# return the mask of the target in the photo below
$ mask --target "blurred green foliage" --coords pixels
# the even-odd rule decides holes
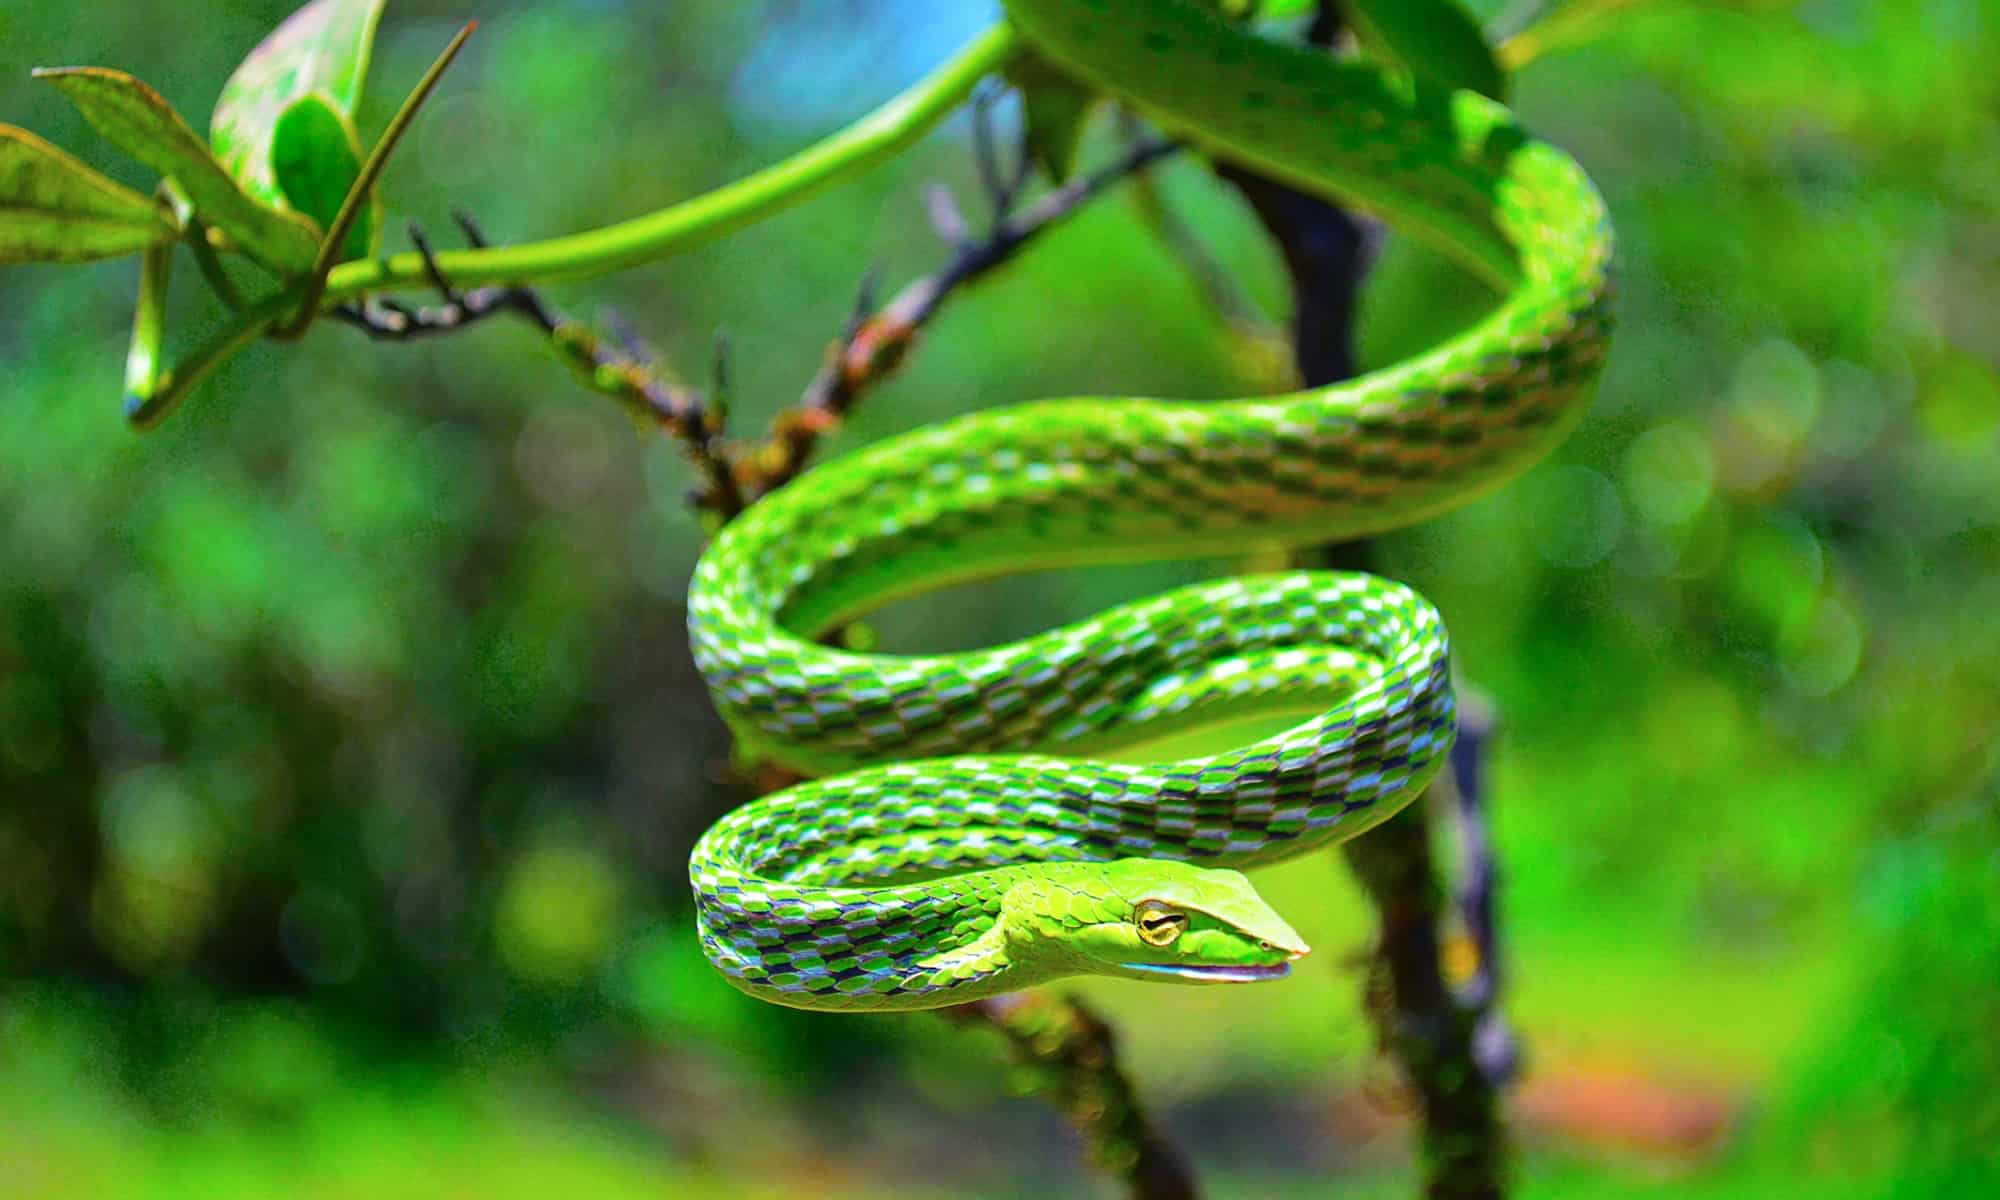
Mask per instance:
[[[528,330],[497,325],[421,347],[376,347],[337,327],[245,356],[157,434],[128,434],[116,406],[134,273],[127,263],[0,274],[0,1162],[27,1163],[27,1194],[569,1194],[1084,1194],[1051,1117],[997,1100],[1007,1081],[992,1048],[932,1021],[810,1018],[745,1002],[706,972],[686,926],[683,858],[695,834],[744,795],[685,649],[680,602],[700,537],[677,454],[574,385]],[[1737,1133],[1720,1148],[1605,1151],[1571,1124],[1527,1122],[1526,1195],[1979,1195],[2000,1192],[2000,835],[1991,780],[2000,768],[2000,163],[2000,17],[1978,0],[1822,0],[1749,6],[1658,1],[1615,9],[1513,80],[1516,107],[1590,167],[1621,231],[1621,329],[1597,409],[1549,465],[1477,506],[1390,542],[1391,566],[1440,603],[1473,681],[1505,715],[1495,785],[1516,1017],[1545,1080],[1609,1065],[1725,1100]],[[502,239],[576,230],[657,206],[773,159],[913,78],[988,17],[982,6],[521,0],[482,6],[482,28],[386,178],[384,204],[441,232],[462,205]],[[1088,993],[1120,1026],[1139,1082],[1230,1195],[1317,1195],[1337,1168],[1364,1194],[1397,1194],[1399,1152],[1337,1101],[1375,1078],[1354,964],[1369,919],[1330,859],[1273,871],[1266,890],[1328,961],[1285,985],[1226,993],[1100,984]],[[1173,260],[1114,196],[945,316],[899,381],[870,400],[832,452],[970,408],[1056,392],[1224,395],[1256,384],[1260,360],[1218,328]],[[798,394],[871,261],[899,280],[939,258],[921,223],[922,183],[972,184],[962,124],[906,158],[750,232],[628,276],[555,290],[572,311],[624,314],[678,364],[703,364],[714,329],[732,333],[744,430]],[[290,0],[215,0],[157,14],[107,2],[0,9],[0,111],[135,187],[147,183],[24,67],[83,62],[130,68],[197,113]],[[1207,569],[1178,565],[1011,580],[897,606],[876,624],[891,648],[971,644],[1019,633]],[[1367,296],[1365,356],[1391,362],[1468,320],[1487,297],[1415,248],[1391,241]],[[390,5],[359,125],[374,130],[467,10],[438,0]],[[1164,172],[1165,192],[1276,309],[1277,265],[1232,195],[1187,161]],[[199,311],[199,278],[181,271],[173,310]]]

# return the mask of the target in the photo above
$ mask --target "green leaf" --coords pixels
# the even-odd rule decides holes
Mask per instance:
[[[1454,0],[1344,0],[1343,6],[1363,44],[1380,57],[1403,66],[1416,75],[1450,87],[1474,90],[1495,99],[1505,99],[1505,78],[1477,22]]]
[[[1025,54],[1006,69],[1007,78],[1018,90],[1022,99],[1027,147],[1032,158],[1052,182],[1063,183],[1071,173],[1087,122],[1099,95],[1034,54]]]
[[[312,218],[323,229],[330,229],[362,167],[362,147],[352,123],[317,93],[299,98],[281,116],[272,134],[271,167],[286,202],[294,209]],[[336,262],[371,256],[379,238],[383,218],[374,188],[370,188],[359,218],[352,227]]]
[[[271,270],[290,277],[311,269],[319,237],[318,229],[303,217],[266,206],[243,192],[178,113],[151,87],[124,72],[92,67],[86,68],[37,69],[33,74],[60,87],[97,131],[142,162],[179,183],[202,219],[228,235],[244,252]]]
[[[273,166],[278,125],[301,99],[316,94],[349,125],[353,122],[384,0],[314,0],[291,15],[244,60],[224,86],[211,120],[210,143],[230,174],[251,194],[274,205],[289,200]]]
[[[128,255],[172,239],[177,232],[162,208],[153,200],[106,177],[65,152],[26,130],[0,123],[0,264],[30,261],[77,262]]]

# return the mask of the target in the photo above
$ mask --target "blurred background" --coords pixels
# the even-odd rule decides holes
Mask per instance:
[[[1056,1114],[1022,1098],[995,1040],[927,1018],[806,1016],[742,999],[707,970],[692,941],[683,861],[698,831],[747,795],[685,649],[683,593],[702,535],[678,452],[578,386],[528,327],[498,321],[447,341],[379,348],[336,326],[246,354],[156,434],[128,433],[117,404],[135,269],[130,262],[0,274],[0,1190],[11,1196],[1101,1196]],[[2000,14],[1980,0],[1812,0],[1790,5],[1581,0],[1602,13],[1518,74],[1516,107],[1581,159],[1607,195],[1622,239],[1621,327],[1596,409],[1552,460],[1485,502],[1385,541],[1385,562],[1443,608],[1463,670],[1503,716],[1492,785],[1513,1016],[1529,1055],[1514,1106],[1521,1196],[2000,1195],[2000,327]],[[458,206],[506,241],[594,226],[684,197],[798,148],[914,79],[992,17],[991,5],[872,0],[395,0],[383,24],[361,127],[371,132],[466,16],[483,23],[386,180],[392,245],[409,218],[444,236]],[[1319,953],[1289,982],[1249,989],[1084,988],[1119,1031],[1137,1085],[1219,1196],[1407,1195],[1407,1131],[1361,1006],[1369,912],[1337,858],[1323,854],[1259,878]],[[1269,361],[1229,334],[1120,191],[956,304],[829,452],[976,407],[1065,392],[1225,395],[1268,384]],[[977,201],[964,117],[909,155],[779,218],[690,255],[550,294],[578,316],[621,315],[698,379],[718,328],[733,338],[742,431],[798,397],[872,262],[892,287],[942,261],[920,195],[938,179]],[[84,0],[0,6],[0,119],[34,129],[130,184],[151,184],[26,68],[92,62],[139,73],[201,126],[220,84],[292,0],[189,0],[172,8]],[[1087,612],[1195,572],[1173,565],[1012,580],[900,606],[878,623],[889,647],[976,645]],[[1366,293],[1363,357],[1390,363],[1476,316],[1484,297],[1453,270],[1391,238]],[[1166,198],[1281,322],[1283,273],[1247,211],[1194,160],[1161,172]],[[185,269],[175,311],[214,314]]]

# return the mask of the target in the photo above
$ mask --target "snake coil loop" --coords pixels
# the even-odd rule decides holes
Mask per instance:
[[[1607,348],[1610,230],[1602,202],[1579,165],[1484,98],[1389,78],[1382,70],[1264,41],[1190,0],[1004,0],[1008,18],[1040,56],[1212,155],[1366,210],[1452,254],[1503,296],[1487,318],[1423,355],[1341,386],[1216,403],[1097,398],[1042,402],[975,414],[889,440],[811,471],[728,526],[699,561],[688,607],[694,653],[723,713],[745,746],[820,778],[743,806],[717,822],[697,844],[690,869],[704,951],[732,985],[771,1002],[818,1009],[919,1009],[954,1004],[1078,973],[1209,984],[1277,978],[1307,947],[1233,868],[1273,862],[1362,833],[1415,798],[1440,766],[1455,731],[1446,634],[1438,612],[1407,587],[1368,575],[1302,572],[1222,579],[1140,601],[1010,645],[935,657],[856,654],[816,644],[813,636],[895,596],[1001,572],[1321,544],[1405,525],[1453,508],[1521,473],[1569,433],[1586,404]],[[1158,762],[1161,752],[1219,728],[1281,719],[1290,727],[1220,752]]]

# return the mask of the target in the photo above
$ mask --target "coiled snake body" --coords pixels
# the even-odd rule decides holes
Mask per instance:
[[[1275,978],[1307,947],[1234,869],[1276,861],[1361,833],[1413,800],[1439,767],[1456,730],[1441,617],[1410,589],[1369,575],[1302,572],[1222,579],[1134,603],[1010,645],[941,656],[860,655],[815,644],[814,636],[889,599],[968,578],[1058,565],[1221,554],[1324,543],[1408,524],[1460,504],[1526,469],[1568,433],[1582,411],[1606,350],[1610,231],[1599,196],[1574,160],[1523,131],[1499,104],[1259,39],[1189,0],[1006,0],[1007,17],[1041,57],[1138,109],[1205,152],[1365,209],[1445,249],[1504,293],[1491,315],[1421,357],[1336,387],[1217,403],[1105,398],[1047,401],[976,414],[901,436],[811,471],[725,528],[700,561],[689,600],[693,651],[725,717],[747,747],[819,778],[733,810],[703,835],[690,863],[703,949],[729,982],[761,999],[812,1009],[921,1009],[963,1002],[1081,972],[1196,983]],[[1199,732],[1290,716],[1290,728],[1221,753],[1148,761]]]

